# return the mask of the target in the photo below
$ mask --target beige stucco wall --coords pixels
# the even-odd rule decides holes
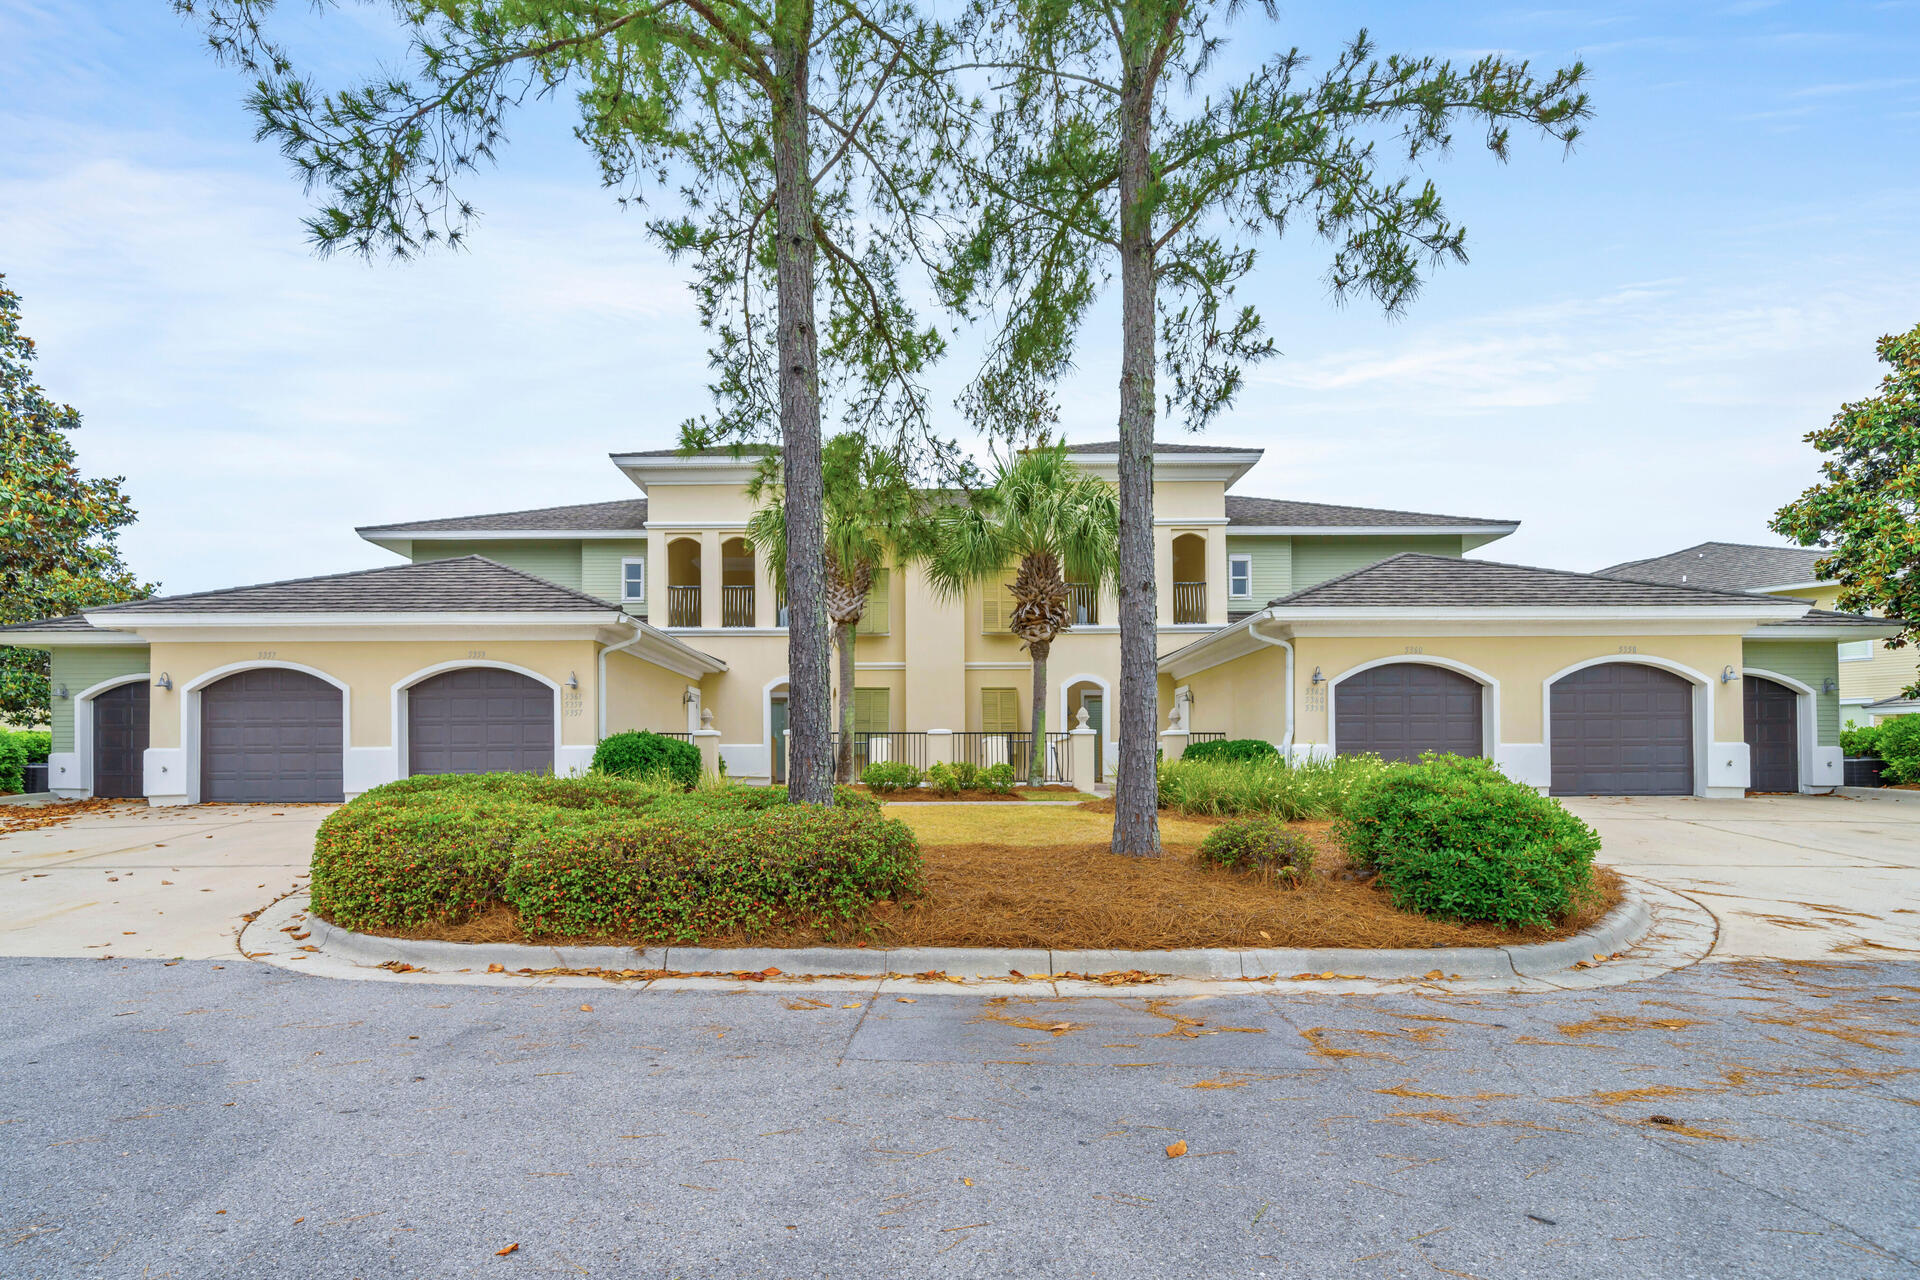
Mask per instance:
[[[687,728],[686,704],[683,700],[687,687],[700,685],[700,681],[679,675],[625,652],[607,654],[606,687],[607,734],[643,729],[664,732],[680,732]]]

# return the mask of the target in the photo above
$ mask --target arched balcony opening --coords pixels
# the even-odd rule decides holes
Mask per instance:
[[[1207,622],[1206,540],[1203,535],[1191,533],[1177,535],[1172,541],[1173,609],[1172,622],[1177,625]]]
[[[752,627],[755,623],[755,565],[752,544],[743,538],[728,538],[722,545],[721,622],[722,627]]]
[[[667,547],[668,569],[667,626],[672,627],[697,627],[701,625],[701,549],[699,541],[693,538],[676,538]]]

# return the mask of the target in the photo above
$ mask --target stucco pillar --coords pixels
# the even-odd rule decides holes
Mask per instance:
[[[965,596],[947,599],[934,590],[923,568],[915,564],[894,570],[895,590],[904,590],[902,652],[910,658],[902,683],[901,727],[907,730],[964,729],[967,723],[965,663],[969,621],[977,633],[979,619],[968,610]]]
[[[1205,618],[1208,624],[1217,627],[1224,626],[1228,623],[1229,581],[1225,531],[1223,527],[1212,527],[1205,532],[1207,582]]]
[[[1077,710],[1075,725],[1069,732],[1069,780],[1074,786],[1083,790],[1090,790],[1100,782],[1096,770],[1096,741],[1098,734],[1090,725],[1087,710],[1083,706]]]
[[[756,587],[755,596],[754,625],[759,628],[772,628],[778,626],[777,592],[771,564],[764,549],[756,545],[753,549]]]
[[[940,728],[927,730],[927,763],[929,768],[937,764],[950,764],[954,761],[955,751],[953,730]]]
[[[719,746],[721,735],[714,727],[712,710],[706,709],[701,712],[701,727],[692,733],[692,739],[700,753],[702,775],[718,775],[720,768]]]
[[[707,530],[700,533],[701,581],[701,626],[705,628],[719,628],[721,620],[721,588],[723,576],[722,551],[722,536],[718,531]]]
[[[1156,618],[1159,626],[1165,627],[1173,623],[1173,576],[1172,537],[1168,530],[1157,526],[1153,531],[1155,564],[1156,606]]]

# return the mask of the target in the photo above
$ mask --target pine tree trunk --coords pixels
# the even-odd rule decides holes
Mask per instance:
[[[824,603],[823,488],[815,315],[815,252],[807,108],[812,0],[782,0],[777,9],[772,55],[778,84],[773,121],[780,417],[787,525],[786,577],[789,620],[789,796],[794,802],[831,804],[833,796],[829,735],[830,687],[828,626]]]
[[[836,628],[839,669],[838,713],[839,731],[834,774],[840,783],[853,783],[853,746],[855,707],[855,663],[857,639],[856,623],[842,622]]]
[[[1032,662],[1032,705],[1031,709],[1032,743],[1030,781],[1037,785],[1044,781],[1046,774],[1046,705],[1048,689],[1047,678],[1047,663],[1051,645],[1046,642],[1037,642],[1029,645]]]
[[[1162,852],[1157,817],[1157,609],[1153,509],[1153,447],[1155,400],[1155,282],[1151,218],[1139,209],[1150,182],[1149,156],[1152,92],[1145,70],[1130,56],[1121,89],[1119,191],[1123,343],[1120,388],[1118,483],[1120,509],[1118,595],[1121,670],[1117,714],[1117,767],[1112,852],[1156,857]]]

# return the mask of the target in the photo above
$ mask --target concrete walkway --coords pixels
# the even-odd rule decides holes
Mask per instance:
[[[1889,959],[1920,957],[1920,806],[1883,797],[1797,796],[1723,800],[1647,798],[1572,799],[1565,803],[1602,834],[1602,861],[1695,898],[1713,912],[1722,926],[1712,959],[1772,958],[1801,961],[1820,958]]]

